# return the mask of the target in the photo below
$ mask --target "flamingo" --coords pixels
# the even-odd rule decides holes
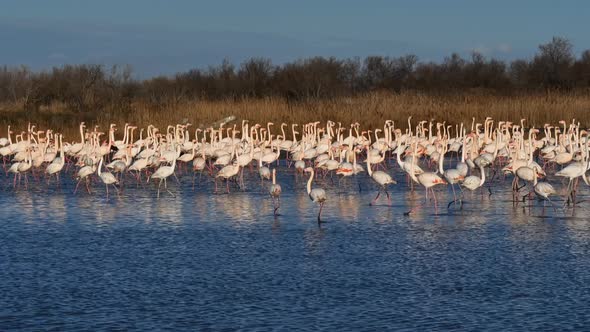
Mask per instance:
[[[89,194],[91,194],[91,190],[90,192],[88,177],[96,171],[96,167],[95,165],[89,166],[90,165],[85,165],[78,170],[76,178],[78,180],[74,191],[74,194],[76,194],[79,185],[82,180],[85,180],[86,184],[86,188]]]
[[[62,135],[59,135],[58,140],[59,140],[60,150],[60,157],[55,161],[49,165],[48,166],[45,171],[48,176],[48,184],[51,177],[51,175],[55,174],[56,176],[58,186],[59,184],[59,174],[63,168],[65,164],[64,149],[64,147],[62,143]]]
[[[570,164],[561,170],[554,174],[557,176],[569,178],[568,188],[567,186],[568,199],[565,204],[569,204],[571,197],[571,199],[575,205],[575,195],[578,179],[581,176],[587,184],[588,182],[585,173],[587,169],[586,163],[580,162],[575,162]]]
[[[349,151],[352,153],[352,157],[353,161],[352,163],[346,162],[341,163],[336,171],[336,174],[342,175],[344,177],[353,176],[351,175],[356,175],[359,173],[364,172],[364,168],[356,162],[356,151],[353,149]]]
[[[224,178],[226,181],[226,185],[228,195],[229,193],[229,184],[228,180],[232,177],[238,174],[240,168],[239,164],[235,163],[234,164],[228,165],[222,168],[217,174],[215,178],[215,179],[220,178]],[[215,180],[215,186],[216,186],[215,190],[217,193],[217,183]]]
[[[474,191],[482,186],[485,182],[485,173],[483,165],[480,165],[479,167],[481,175],[481,178],[474,175],[469,176],[465,178],[461,184],[463,187],[469,189],[470,191]]]
[[[556,191],[552,185],[547,182],[537,182],[537,176],[535,176],[533,182],[534,180],[534,191],[538,196],[543,198],[544,200],[543,207],[545,204],[545,200],[550,202],[554,209],[555,211],[555,207],[553,201],[548,197],[551,195],[556,193]],[[535,173],[537,172],[535,168]]]
[[[448,183],[437,174],[433,172],[424,172],[421,174],[415,175],[414,169],[416,162],[416,154],[413,152],[412,157],[411,169],[409,173],[413,181],[420,184],[425,187],[426,199],[428,199],[428,190],[430,189],[433,195],[435,204],[435,211],[437,208],[437,199],[434,191],[432,187],[439,184],[446,184]],[[442,168],[443,158],[444,160],[444,156],[442,153],[439,157],[439,168]],[[416,150],[416,143],[414,143],[414,150]]]
[[[315,173],[313,167],[308,167],[303,171],[310,173],[310,176],[307,183],[307,192],[309,197],[314,203],[318,203],[320,205],[320,209],[317,218],[318,223],[321,223],[321,214],[324,204],[327,199],[327,195],[324,189],[320,188],[312,188],[312,183]]]
[[[32,164],[32,158],[28,158],[30,154],[28,150],[24,161],[18,161],[12,164],[10,168],[8,169],[7,174],[9,173],[13,173],[14,175],[13,188],[16,188],[17,180],[17,176],[18,178],[19,186],[20,184],[21,174],[26,172],[31,168]],[[27,183],[28,181],[25,173],[25,188],[27,188]]]
[[[463,178],[468,175],[467,174],[469,169],[469,166],[467,165],[465,157],[466,157],[467,144],[468,140],[472,140],[472,136],[471,134],[466,136],[465,133],[465,129],[463,129],[463,140],[461,150],[461,161],[456,164],[455,168]]]
[[[119,191],[117,187],[116,188],[116,184],[118,184],[118,180],[115,178],[113,174],[107,171],[108,172],[102,172],[103,160],[103,158],[101,158],[98,166],[97,173],[99,177],[105,185],[106,191],[106,197],[108,201],[109,193],[108,186],[113,184],[113,186],[117,192],[118,196],[119,195]]]
[[[167,185],[167,178],[171,175],[173,175],[176,166],[176,162],[177,158],[173,158],[171,166],[162,166],[155,171],[150,177],[148,177],[147,183],[149,183],[150,179],[160,179],[158,186],[157,195],[158,199],[162,182],[164,182],[165,188],[167,192],[174,196],[176,196],[168,190]],[[176,153],[180,153],[180,146],[176,146]]]
[[[282,190],[281,185],[276,183],[276,169],[272,169],[272,185],[270,186],[269,193],[273,201],[274,209],[274,214],[276,217],[277,213],[277,212],[280,207],[280,197]]]
[[[263,183],[264,179],[268,180],[271,178],[271,174],[270,169],[262,164],[262,159],[259,159],[259,175],[261,179],[261,186]]]
[[[202,157],[197,157],[192,160],[193,174],[193,189],[194,191],[195,179],[195,173],[199,171],[199,182],[200,180],[202,175],[202,171],[205,169],[206,165],[205,153],[204,148],[202,148],[201,153],[202,153]]]
[[[297,173],[303,173],[305,168],[306,168],[305,162],[302,160],[297,160],[294,165]]]
[[[448,184],[450,184],[453,192],[454,200],[455,201],[457,200],[454,185],[463,181],[465,177],[462,173],[462,171],[456,168],[444,170],[444,165],[443,167],[444,162],[439,162],[439,171],[444,177]],[[444,159],[445,153],[446,155],[447,148],[446,144],[445,144],[441,153],[440,158]]]
[[[13,173],[14,175],[13,188],[16,188],[16,182],[17,176],[19,173],[18,168],[19,170],[19,167],[22,162],[14,162],[7,171],[7,176],[9,173]]]
[[[566,200],[566,204],[569,204],[571,198],[575,208],[575,202],[576,190],[579,179],[577,178],[582,177],[582,178],[586,184],[589,184],[588,180],[585,174],[590,166],[588,151],[588,139],[586,138],[583,143],[584,147],[582,150],[582,160],[577,162],[573,162],[559,171],[554,174],[557,176],[570,178],[567,189],[568,195],[568,199]]]
[[[387,196],[389,205],[391,205],[391,199],[386,187],[390,184],[397,184],[397,182],[388,174],[383,171],[372,171],[370,158],[366,157],[367,169],[369,175],[380,187],[377,195],[373,201],[369,205],[373,205],[379,197],[383,190]],[[370,150],[367,146],[367,152]]]
[[[24,174],[25,178],[25,189],[28,189],[28,180],[27,173],[32,167],[32,150],[29,148],[27,152],[27,155],[24,162],[19,163],[18,170],[19,183],[20,185],[20,180],[23,174]]]
[[[138,158],[129,166],[128,170],[129,172],[134,171],[135,171],[137,175],[137,179],[138,183],[141,182],[141,173],[147,166],[148,162],[147,158]]]

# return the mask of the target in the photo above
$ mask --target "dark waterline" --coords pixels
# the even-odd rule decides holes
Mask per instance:
[[[582,330],[590,324],[587,306],[590,300],[590,222],[588,201],[580,203],[576,210],[554,211],[549,205],[543,210],[541,202],[533,202],[533,208],[513,207],[509,180],[493,184],[492,195],[466,192],[464,209],[445,209],[452,196],[451,190],[437,190],[440,206],[437,215],[431,202],[407,217],[403,213],[425,201],[422,187],[411,193],[397,170],[399,185],[391,187],[393,203],[390,208],[384,199],[376,206],[367,206],[377,190],[365,174],[331,185],[329,178],[314,185],[326,187],[329,199],[322,218],[327,222],[319,226],[315,219],[319,208],[306,197],[304,178],[294,182],[293,170],[280,169],[277,177],[283,188],[281,215],[274,218],[271,199],[254,174],[248,176],[247,191],[213,195],[213,182],[204,177],[196,192],[192,192],[190,175],[182,176],[180,186],[173,180],[168,182],[176,198],[165,192],[157,201],[154,188],[137,188],[129,179],[121,197],[105,201],[104,186],[95,183],[92,197],[82,189],[77,196],[71,194],[74,184],[66,178],[60,188],[35,185],[28,191],[13,191],[6,178],[1,180],[0,205],[0,330],[225,330],[464,330]],[[588,189],[580,188],[579,200],[588,200]],[[553,177],[550,181],[560,190],[566,186]]]

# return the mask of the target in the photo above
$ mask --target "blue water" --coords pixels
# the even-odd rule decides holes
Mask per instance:
[[[436,212],[431,201],[425,203],[422,188],[410,193],[404,177],[395,169],[399,184],[391,187],[394,199],[391,208],[383,198],[376,206],[368,206],[376,189],[366,175],[333,183],[328,178],[313,185],[325,188],[329,197],[320,226],[316,221],[318,207],[306,196],[304,179],[296,180],[292,170],[279,169],[278,178],[283,188],[280,216],[274,217],[271,201],[254,174],[249,175],[245,192],[231,186],[232,194],[213,194],[213,181],[205,177],[193,193],[190,175],[181,176],[181,185],[169,180],[169,187],[175,197],[164,191],[158,201],[154,187],[140,188],[129,179],[119,198],[115,195],[106,201],[104,187],[97,183],[91,196],[82,189],[76,196],[72,194],[74,183],[64,175],[61,187],[33,184],[29,190],[14,190],[5,178],[0,181],[0,331],[76,330],[295,330],[479,330],[503,331],[508,330],[584,330],[590,326],[590,219],[588,215],[590,202],[581,202],[575,210],[555,210],[537,201],[513,206],[509,180],[496,179],[491,194],[465,193],[463,209],[445,207],[452,198],[452,191],[438,188],[439,208]],[[587,200],[589,191],[582,187],[578,199]],[[566,187],[558,179],[549,179],[560,190]],[[413,207],[416,213],[403,215]]]

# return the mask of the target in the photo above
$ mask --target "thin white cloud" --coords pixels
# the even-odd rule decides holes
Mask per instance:
[[[510,53],[512,52],[512,48],[510,44],[505,43],[501,43],[503,44],[498,45],[497,50],[503,53]]]
[[[484,45],[477,45],[479,46],[474,47],[469,51],[474,52],[475,52],[479,53],[483,55],[488,55],[492,50],[491,48]]]
[[[67,59],[67,57],[64,53],[56,52],[48,55],[48,59],[55,60],[62,60]]]

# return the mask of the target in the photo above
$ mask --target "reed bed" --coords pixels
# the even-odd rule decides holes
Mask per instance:
[[[433,95],[414,93],[390,93],[380,92],[360,96],[331,99],[299,101],[294,102],[283,98],[270,98],[258,99],[179,101],[156,105],[143,101],[134,101],[128,111],[109,110],[87,114],[68,113],[62,105],[54,105],[42,109],[34,115],[27,114],[14,105],[0,106],[0,124],[16,126],[15,131],[25,128],[28,121],[37,124],[38,128],[52,128],[63,133],[69,141],[78,138],[78,123],[85,120],[89,126],[99,125],[103,130],[112,122],[121,126],[126,122],[142,126],[150,124],[162,128],[170,124],[189,122],[196,126],[210,124],[224,117],[232,115],[236,116],[237,120],[247,119],[254,123],[301,123],[331,120],[347,125],[354,122],[359,122],[363,128],[372,128],[381,127],[385,120],[394,120],[397,127],[407,128],[407,118],[411,115],[416,120],[426,120],[445,121],[450,125],[462,123],[470,125],[473,117],[480,121],[489,116],[496,120],[519,122],[521,118],[527,119],[527,126],[539,127],[546,123],[557,124],[559,120],[570,121],[575,118],[584,127],[590,126],[590,93],[554,93],[508,96],[489,95],[473,93],[449,95]],[[0,136],[5,136],[5,130],[0,130]]]

